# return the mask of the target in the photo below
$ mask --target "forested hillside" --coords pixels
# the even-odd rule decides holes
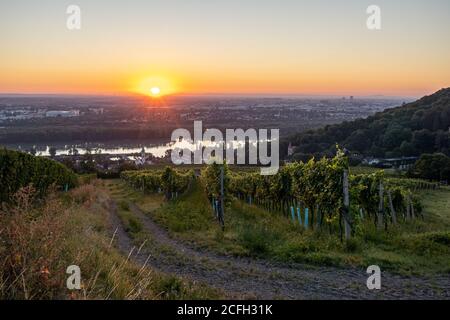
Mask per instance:
[[[353,152],[357,152],[367,156],[383,157],[416,156],[425,153],[441,152],[450,156],[450,87],[439,91],[429,96],[424,97],[414,102],[378,113],[365,119],[361,119],[336,125],[329,125],[323,128],[302,133],[290,137],[291,143],[296,146],[294,158],[301,159],[313,156],[319,157],[325,155],[330,156],[334,154],[336,143]]]

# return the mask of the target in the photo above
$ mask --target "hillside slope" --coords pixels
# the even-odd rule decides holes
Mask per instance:
[[[290,137],[291,143],[296,146],[294,158],[300,159],[309,157],[313,155],[317,157],[334,154],[334,150],[336,143],[350,150],[368,156],[382,157],[415,156],[425,153],[441,152],[450,155],[450,87],[439,91],[429,96],[424,97],[414,102],[380,112],[365,119],[360,119],[335,125],[330,125],[320,129],[297,134]]]

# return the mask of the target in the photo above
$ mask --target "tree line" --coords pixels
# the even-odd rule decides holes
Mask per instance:
[[[336,152],[335,147],[336,143],[354,153],[358,153],[366,156],[383,157],[388,158],[404,156],[418,156],[424,153],[433,153],[438,152],[450,156],[450,88],[443,89],[432,95],[402,106],[386,110],[364,119],[360,119],[335,125],[329,125],[317,130],[312,130],[294,135],[284,142],[285,146],[289,142],[297,146],[293,158],[297,160],[305,160],[314,156],[318,158],[325,156],[331,157]]]

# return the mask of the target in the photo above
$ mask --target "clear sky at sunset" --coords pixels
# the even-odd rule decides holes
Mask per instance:
[[[214,94],[341,94],[364,95],[375,94],[420,96],[450,85],[450,0],[412,1],[375,1],[227,0],[130,0],[126,1],[102,0],[1,0],[0,5],[0,93],[50,93],[121,94],[131,92],[144,92],[154,87],[161,88],[161,93]],[[66,27],[66,7],[72,3],[81,7],[82,28],[78,31],[69,31]],[[371,3],[381,7],[382,30],[376,31],[366,29],[366,9]]]

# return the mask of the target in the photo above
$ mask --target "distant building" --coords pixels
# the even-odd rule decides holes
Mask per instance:
[[[419,157],[400,157],[396,158],[379,159],[375,158],[367,158],[363,160],[363,164],[366,164],[372,166],[383,168],[393,168],[402,170],[406,170],[410,168],[414,165],[418,158]]]
[[[102,115],[104,112],[104,108],[91,108],[88,110],[96,114],[97,115]]]
[[[153,162],[147,158],[144,147],[142,148],[140,156],[136,156],[134,159],[134,161],[135,165],[140,166],[142,166],[146,164],[153,164]]]
[[[406,170],[412,167],[418,159],[418,157],[401,157],[397,158],[383,159],[382,164],[386,166],[387,167],[398,168],[396,169]]]
[[[80,111],[79,110],[61,111],[54,110],[50,111],[47,111],[45,115],[47,116],[45,117],[76,117],[80,115]]]

